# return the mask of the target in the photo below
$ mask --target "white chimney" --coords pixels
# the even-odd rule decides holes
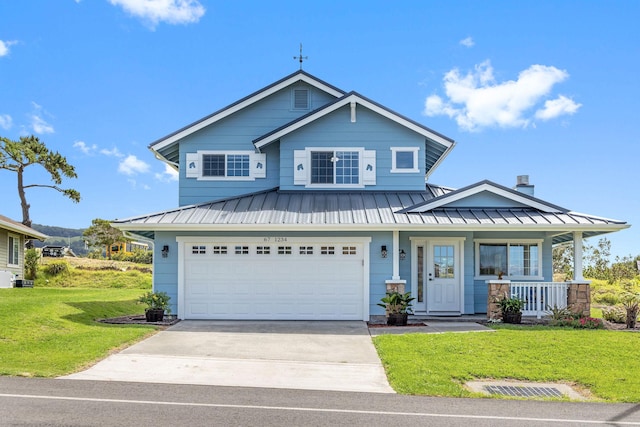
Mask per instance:
[[[530,196],[534,196],[534,186],[529,184],[529,176],[527,175],[521,175],[517,176],[517,183],[514,189],[520,192],[521,192]]]

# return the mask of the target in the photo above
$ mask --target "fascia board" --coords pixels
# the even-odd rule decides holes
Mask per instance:
[[[578,225],[552,224],[541,225],[535,224],[510,225],[500,224],[448,224],[444,225],[404,224],[250,224],[222,224],[218,225],[206,224],[128,224],[116,223],[112,226],[127,231],[163,231],[186,232],[191,231],[196,232],[219,231],[246,232],[276,231],[282,232],[319,231],[339,231],[343,232],[356,231],[391,231],[395,230],[404,231],[429,231],[466,232],[475,230],[504,231],[546,231],[563,233],[577,231],[593,231],[616,232],[631,226],[627,224],[602,224],[596,225],[582,224]]]
[[[416,208],[406,210],[406,212],[419,213],[424,212],[441,207],[453,202],[464,199],[471,196],[482,192],[487,191],[500,196],[539,210],[550,213],[558,211],[557,207],[551,206],[511,192],[495,186],[489,183],[483,183],[479,185],[463,191],[455,192],[442,196]]]
[[[37,231],[26,226],[11,223],[0,219],[0,229],[4,229],[12,233],[18,234],[24,236],[28,238],[35,238],[39,240],[46,240],[49,236],[41,233]]]
[[[187,136],[204,128],[261,100],[280,90],[285,88],[297,82],[302,81],[328,93],[336,98],[344,95],[344,93],[313,78],[307,74],[297,73],[283,81],[258,92],[253,95],[218,112],[206,118],[196,122],[169,136],[152,143],[149,148],[155,152],[164,148]]]

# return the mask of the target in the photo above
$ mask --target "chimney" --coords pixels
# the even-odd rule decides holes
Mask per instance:
[[[530,196],[534,196],[534,186],[529,184],[529,176],[527,175],[521,175],[517,176],[517,183],[515,187],[515,190],[523,193]]]

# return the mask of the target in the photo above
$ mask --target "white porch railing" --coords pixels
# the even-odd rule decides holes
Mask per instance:
[[[551,308],[555,307],[560,308],[567,308],[568,284],[564,282],[511,282],[511,297],[516,296],[525,301],[525,305],[523,311],[523,316],[535,316],[539,319],[544,315],[549,313]]]

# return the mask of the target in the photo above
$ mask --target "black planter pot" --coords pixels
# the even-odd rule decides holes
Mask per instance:
[[[516,324],[520,324],[522,319],[522,313],[520,312],[505,312],[507,313],[503,313],[502,317],[504,323]]]
[[[145,311],[146,321],[149,322],[160,322],[163,320],[164,314],[164,309],[148,309]]]
[[[387,325],[394,326],[406,326],[407,324],[408,318],[408,314],[406,313],[395,313],[397,314],[390,313],[388,316],[387,321]]]

